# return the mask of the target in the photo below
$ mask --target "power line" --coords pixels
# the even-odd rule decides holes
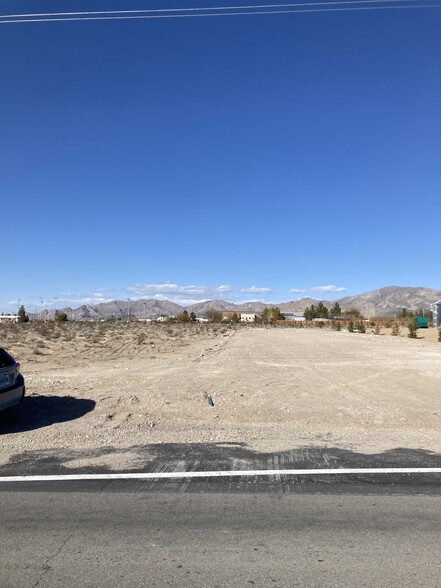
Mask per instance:
[[[212,9],[156,9],[156,12],[170,10],[174,14],[151,14],[154,10],[147,10],[149,14],[133,15],[136,11],[107,11],[97,12],[100,16],[87,16],[95,13],[64,13],[68,16],[60,18],[56,17],[58,13],[46,13],[40,19],[38,14],[20,15],[8,15],[0,16],[0,24],[44,22],[88,21],[107,20],[135,20],[181,18],[222,17],[231,16],[264,15],[308,13],[321,12],[319,13],[358,11],[389,10],[441,8],[441,4],[416,4],[408,5],[398,4],[386,6],[378,6],[379,3],[402,2],[410,2],[414,0],[353,0],[346,2],[313,3],[299,4],[292,6],[308,6],[336,4],[340,7],[324,8],[316,8],[284,10],[252,10],[244,12],[238,12],[248,7],[229,7],[228,9],[239,10],[235,12],[204,12]],[[194,14],[177,13],[184,10],[197,10],[202,12]],[[376,6],[352,6],[359,3],[365,4],[369,2],[376,4]],[[228,7],[220,7],[212,10],[223,10]],[[107,14],[115,14],[115,16],[101,16]],[[279,7],[290,6],[286,4]],[[350,3],[349,7],[343,6]],[[256,5],[255,8],[263,8]],[[131,15],[125,15],[126,12]]]
[[[343,5],[396,3],[415,2],[418,0],[341,0],[339,1],[309,2],[297,3],[244,5],[232,6],[204,7],[170,8],[153,9],[115,10],[91,11],[56,12],[50,13],[36,13],[22,14],[2,15],[1,18],[48,17],[65,16],[88,16],[112,14],[118,15],[121,14],[163,13],[171,12],[176,13],[213,11],[239,10],[293,8],[320,6]]]

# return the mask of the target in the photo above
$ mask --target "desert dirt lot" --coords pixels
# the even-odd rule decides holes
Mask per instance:
[[[253,450],[263,452],[288,450],[297,447],[336,447],[369,453],[397,448],[420,449],[441,452],[441,347],[435,329],[419,331],[420,339],[333,331],[325,329],[268,328],[215,325],[173,325],[134,323],[93,323],[0,325],[0,344],[19,360],[27,383],[27,398],[20,406],[0,415],[0,466],[27,452],[66,450],[89,458],[72,458],[70,466],[101,465],[117,469],[130,469],[139,465],[135,447],[164,443],[242,443]],[[107,451],[94,461],[93,450],[103,448]],[[206,395],[211,395],[215,406],[209,406]]]

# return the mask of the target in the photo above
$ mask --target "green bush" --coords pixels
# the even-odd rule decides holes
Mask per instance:
[[[68,315],[64,312],[59,312],[61,313],[57,313],[55,317],[55,320],[60,323],[67,322],[68,320]]]
[[[411,338],[417,338],[417,330],[418,328],[414,322],[412,320],[412,322],[408,324],[408,337]]]
[[[359,333],[366,333],[366,328],[364,323],[360,321],[356,325],[356,327]]]

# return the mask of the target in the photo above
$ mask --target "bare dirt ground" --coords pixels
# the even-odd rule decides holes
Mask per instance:
[[[43,450],[87,450],[113,448],[119,451],[95,458],[90,451],[87,464],[80,459],[69,464],[73,467],[104,465],[117,469],[129,469],[137,465],[135,446],[164,443],[244,443],[255,451],[281,451],[298,447],[336,447],[366,452],[377,452],[399,447],[441,452],[441,346],[436,329],[418,330],[419,340],[408,339],[404,328],[401,337],[331,331],[317,328],[310,329],[126,323],[102,323],[36,324],[0,325],[0,344],[20,360],[27,387],[27,399],[22,405],[0,415],[0,464],[6,464],[14,455]],[[215,406],[209,406],[206,395],[211,395]]]

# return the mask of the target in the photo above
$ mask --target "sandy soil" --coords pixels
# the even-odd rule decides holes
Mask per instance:
[[[315,328],[307,329],[184,325],[74,323],[63,325],[0,325],[0,343],[20,361],[26,379],[28,399],[21,406],[0,415],[0,464],[5,464],[13,455],[24,452],[62,448],[76,450],[112,447],[119,450],[114,457],[108,452],[106,464],[119,469],[137,465],[133,447],[152,443],[241,442],[258,451],[280,451],[304,446],[337,447],[366,452],[376,452],[399,447],[441,452],[441,343],[437,342],[437,329],[420,330],[418,340],[384,335],[347,333]],[[211,395],[215,406],[209,406],[206,395]],[[71,462],[72,467],[85,464]]]

